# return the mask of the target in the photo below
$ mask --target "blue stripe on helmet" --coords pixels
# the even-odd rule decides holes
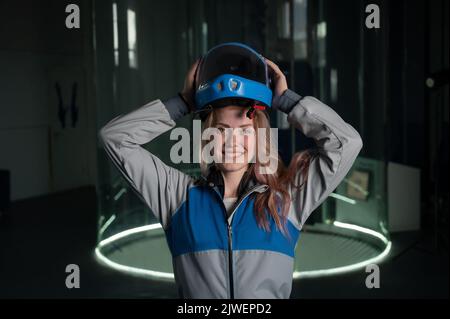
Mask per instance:
[[[267,106],[271,108],[272,98],[272,92],[270,88],[262,83],[231,74],[223,74],[211,81],[198,88],[195,97],[197,108],[201,109],[212,102],[224,98],[246,98],[260,101]]]

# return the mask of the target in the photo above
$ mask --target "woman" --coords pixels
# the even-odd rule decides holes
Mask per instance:
[[[258,129],[270,128],[266,112],[244,99],[234,98],[224,99],[202,115],[203,129],[216,128],[221,132],[213,154],[235,159],[231,162],[201,163],[202,176],[196,179],[164,163],[141,146],[175,126],[175,121],[190,112],[195,112],[199,103],[195,92],[199,61],[193,64],[186,77],[183,91],[179,95],[164,101],[157,99],[129,113],[114,118],[101,129],[99,136],[109,157],[163,226],[172,257],[174,274],[180,298],[289,298],[291,292],[295,247],[302,227],[309,216],[339,184],[350,169],[362,146],[362,142],[358,132],[329,107],[313,97],[302,97],[288,89],[286,78],[274,62],[264,59],[271,74],[273,98],[270,104],[273,109],[287,114],[289,123],[316,142],[316,148],[296,154],[287,169],[276,153],[277,167],[273,172],[261,170],[264,166],[257,155]],[[256,134],[242,136],[236,133],[230,141],[223,133],[225,128],[231,128],[233,132],[242,126],[255,129]],[[274,145],[269,137],[268,150]],[[235,161],[238,157],[244,161]]]

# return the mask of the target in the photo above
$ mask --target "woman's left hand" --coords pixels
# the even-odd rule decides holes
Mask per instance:
[[[273,98],[281,96],[288,88],[287,82],[286,78],[284,74],[276,64],[270,60],[266,58],[264,58],[269,68],[269,73],[274,83],[273,84],[274,89],[273,90],[274,95]]]

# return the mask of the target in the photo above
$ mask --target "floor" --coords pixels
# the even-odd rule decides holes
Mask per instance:
[[[0,220],[0,298],[177,298],[174,284],[155,281],[123,274],[99,265],[95,259],[93,252],[96,242],[97,210],[95,187],[84,187],[66,192],[14,202],[9,213]],[[368,289],[365,284],[368,273],[360,271],[337,276],[294,281],[291,298],[449,298],[449,281],[448,272],[449,260],[447,251],[437,251],[434,247],[432,237],[425,232],[406,232],[392,235],[393,246],[390,258],[380,265],[380,288]],[[77,264],[80,269],[80,289],[67,289],[65,283],[67,274],[65,270],[68,264]]]

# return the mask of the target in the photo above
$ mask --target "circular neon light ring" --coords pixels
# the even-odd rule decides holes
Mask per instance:
[[[325,269],[302,271],[293,271],[293,279],[306,278],[313,278],[346,273],[360,269],[361,269],[370,264],[375,264],[384,260],[388,255],[393,244],[382,234],[373,230],[359,226],[335,221],[332,226],[348,229],[363,233],[381,240],[385,245],[384,250],[378,255],[369,259],[357,263],[344,266]],[[135,234],[151,230],[162,228],[160,224],[151,224],[123,231],[101,241],[97,246],[95,250],[95,255],[98,261],[106,266],[125,273],[162,280],[166,280],[174,282],[174,277],[173,273],[156,271],[123,265],[113,261],[106,257],[101,251],[102,248],[115,241],[129,236]]]

